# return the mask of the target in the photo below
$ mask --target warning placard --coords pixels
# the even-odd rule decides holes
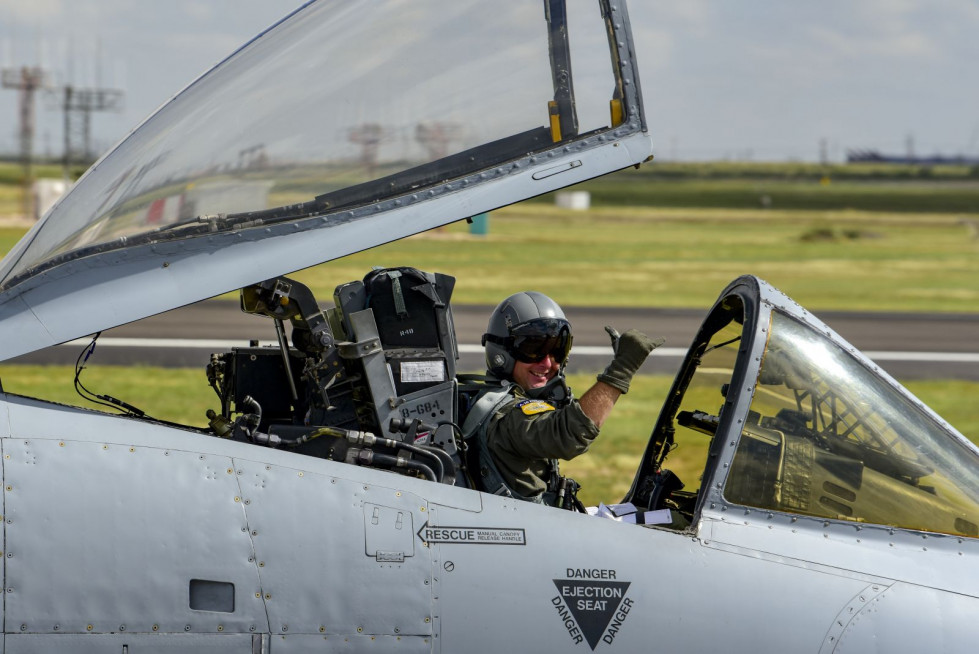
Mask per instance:
[[[626,595],[631,582],[616,580],[615,570],[588,570],[587,579],[571,578],[581,575],[571,574],[578,569],[569,569],[569,578],[553,580],[559,594],[550,600],[564,623],[569,635],[576,644],[585,640],[593,651],[600,641],[612,645],[633,605],[633,601]]]
[[[477,527],[447,526],[431,526],[426,524],[419,530],[418,535],[424,542],[431,543],[473,544],[510,545],[526,545],[526,537],[524,529],[518,528],[499,528]]]

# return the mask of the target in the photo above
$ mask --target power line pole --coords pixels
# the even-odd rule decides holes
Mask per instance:
[[[348,141],[361,146],[361,161],[365,168],[368,181],[373,180],[378,158],[378,152],[380,145],[387,135],[387,131],[382,125],[375,123],[366,123],[347,130]]]
[[[3,88],[19,90],[19,128],[20,156],[23,169],[23,195],[22,202],[24,217],[29,218],[33,216],[33,145],[35,126],[35,92],[47,84],[47,71],[38,66],[4,67],[0,73]]]
[[[59,107],[63,111],[64,123],[63,169],[66,179],[70,179],[72,164],[78,162],[90,162],[95,156],[91,142],[91,113],[98,111],[121,111],[125,92],[119,89],[97,88],[80,88],[69,84],[52,91]]]
[[[415,133],[415,138],[425,149],[431,162],[448,156],[449,146],[452,142],[460,139],[462,132],[462,125],[450,122],[430,122],[428,123],[417,123]]]

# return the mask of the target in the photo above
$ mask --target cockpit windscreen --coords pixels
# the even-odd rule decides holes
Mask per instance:
[[[723,492],[727,500],[738,504],[828,518],[977,537],[979,508],[979,457],[927,411],[822,334],[803,323],[777,311],[773,313],[770,334],[750,412]]]

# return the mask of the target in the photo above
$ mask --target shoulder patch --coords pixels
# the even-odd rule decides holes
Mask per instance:
[[[518,402],[517,407],[526,415],[534,415],[550,411],[554,411],[555,407],[551,404],[545,401],[528,399]]]

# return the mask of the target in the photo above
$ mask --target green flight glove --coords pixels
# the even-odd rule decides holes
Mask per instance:
[[[628,392],[631,380],[652,350],[660,346],[666,341],[662,338],[651,339],[640,331],[632,329],[620,335],[613,327],[604,327],[611,337],[614,356],[612,361],[605,370],[597,376],[598,381],[606,383],[624,394]]]

